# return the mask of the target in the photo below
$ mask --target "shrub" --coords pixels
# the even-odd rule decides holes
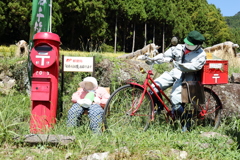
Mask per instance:
[[[113,52],[114,50],[113,46],[108,45],[104,43],[103,43],[100,48],[101,48],[102,52]]]

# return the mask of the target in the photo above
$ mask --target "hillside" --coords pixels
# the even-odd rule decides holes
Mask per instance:
[[[229,26],[231,34],[231,39],[229,40],[235,43],[240,44],[240,10],[238,13],[233,16],[225,17],[224,17],[226,21],[228,26]],[[239,48],[238,51],[239,53]]]
[[[233,16],[225,17],[226,21],[229,26],[229,27],[234,28],[240,28],[240,10],[238,13]]]

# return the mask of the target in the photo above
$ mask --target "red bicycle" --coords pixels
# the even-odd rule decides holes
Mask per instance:
[[[142,73],[147,73],[146,77],[142,85],[135,82],[130,82],[114,91],[111,95],[104,109],[103,121],[105,129],[112,129],[121,127],[126,126],[132,129],[139,130],[147,130],[151,122],[154,122],[156,113],[160,110],[158,106],[154,106],[154,102],[152,98],[153,93],[156,96],[162,107],[161,113],[163,113],[167,119],[173,121],[177,119],[176,117],[178,117],[171,109],[172,104],[170,99],[158,85],[154,81],[152,78],[153,74],[151,65],[151,69],[146,72],[141,70]],[[185,104],[185,111],[191,112],[191,121],[198,125],[211,126],[216,128],[220,125],[222,104],[219,98],[215,92],[211,89],[204,86],[205,103],[197,105],[195,104]],[[152,84],[158,89],[158,93],[153,89]],[[149,94],[151,90],[152,94]],[[147,58],[152,60],[152,58]]]

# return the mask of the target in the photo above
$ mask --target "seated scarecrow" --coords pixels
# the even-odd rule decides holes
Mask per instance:
[[[69,109],[68,113],[67,126],[72,127],[79,126],[79,122],[80,118],[86,109],[88,112],[88,116],[90,120],[90,129],[95,133],[101,132],[102,117],[104,112],[104,108],[110,95],[108,91],[103,87],[98,86],[98,84],[97,80],[93,77],[85,77],[82,82],[79,83],[80,88],[72,95],[72,100],[73,104],[71,108]]]

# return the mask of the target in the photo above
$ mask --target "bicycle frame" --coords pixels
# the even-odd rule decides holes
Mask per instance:
[[[171,100],[169,98],[163,91],[154,81],[151,76],[153,75],[153,74],[152,70],[148,70],[147,73],[147,75],[142,85],[139,84],[134,82],[129,82],[129,84],[133,85],[138,86],[144,89],[143,93],[142,94],[137,107],[136,108],[130,115],[134,115],[137,111],[139,108],[143,100],[144,96],[146,93],[150,95],[147,89],[150,88],[150,89],[156,96],[163,106],[168,113],[168,114],[172,115],[172,113],[170,109],[168,107],[164,102],[162,99],[153,88],[151,84],[154,84],[154,87],[156,87],[161,95],[163,95],[166,100],[171,104],[172,104]],[[153,122],[154,118],[154,109],[151,116],[151,119]],[[150,96],[151,98],[152,100],[152,97]]]
[[[153,72],[151,67],[147,72],[140,68],[140,73],[146,74],[143,83],[139,83],[133,80],[128,80],[128,84],[118,88],[110,97],[104,109],[104,124],[106,125],[106,129],[110,123],[113,128],[118,122],[121,125],[125,125],[129,119],[130,124],[139,121],[139,125],[138,129],[144,127],[144,131],[148,127],[151,121],[154,121],[156,114],[156,109],[164,109],[164,115],[167,121],[186,120],[181,115],[174,111],[171,107],[173,105],[169,97],[164,92],[158,84],[158,83],[153,80]],[[190,102],[186,102],[184,108],[187,116],[191,115],[191,120],[200,120],[195,124],[207,125],[211,125],[216,128],[220,125],[222,104],[219,98],[215,92],[211,88],[204,87],[204,97],[208,99],[204,101],[204,104],[197,104]],[[107,123],[107,117],[109,117],[109,124]],[[162,107],[160,108],[154,108],[156,107]]]

